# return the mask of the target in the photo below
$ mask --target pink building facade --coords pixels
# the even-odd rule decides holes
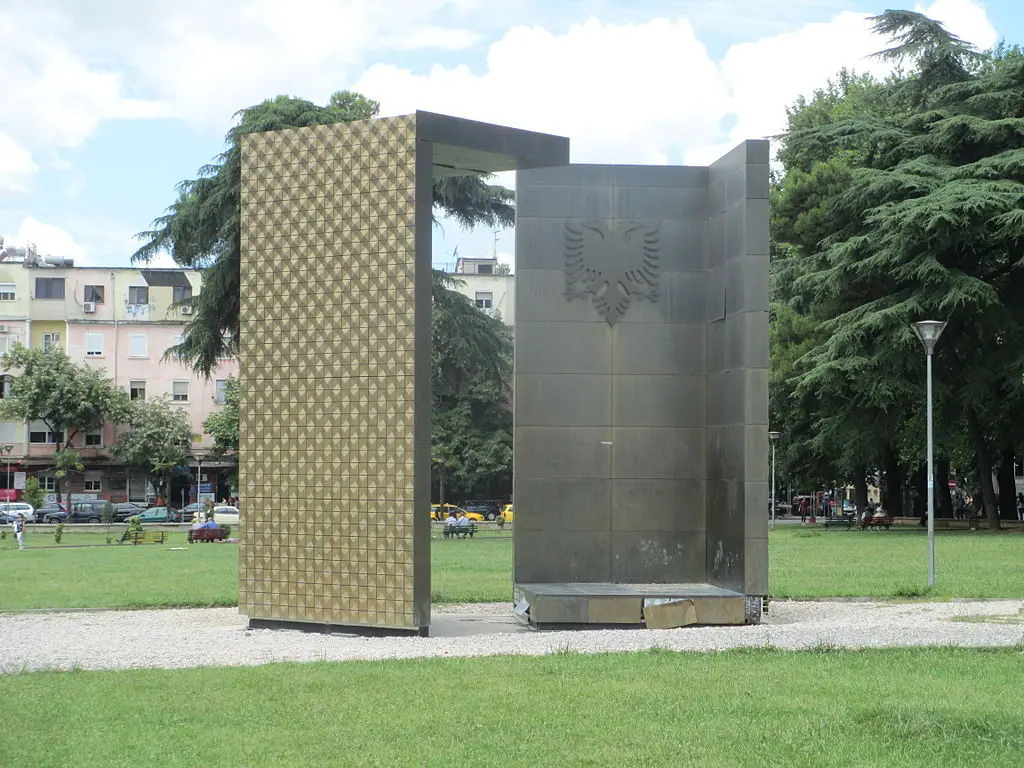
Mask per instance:
[[[223,359],[210,379],[196,375],[187,365],[163,358],[167,350],[179,342],[189,317],[178,302],[201,291],[202,274],[198,271],[76,268],[58,259],[59,266],[0,262],[0,355],[18,344],[43,349],[57,345],[75,361],[99,368],[134,399],[151,400],[164,396],[186,412],[193,433],[192,460],[189,474],[180,473],[170,501],[184,503],[197,498],[201,463],[205,491],[220,496],[232,495],[233,461],[211,456],[212,440],[203,430],[203,421],[223,405],[226,382],[238,374],[237,360]],[[86,470],[70,480],[73,496],[146,501],[152,493],[144,473],[116,465],[109,451],[123,427],[109,424],[96,433],[72,437],[72,447],[82,455]],[[0,473],[0,498],[20,498],[26,476],[36,475],[52,499],[56,485],[51,464],[60,436],[49,433],[45,423],[0,423]],[[1,395],[9,392],[11,378],[3,371]]]

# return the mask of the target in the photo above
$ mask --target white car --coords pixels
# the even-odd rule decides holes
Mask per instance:
[[[240,513],[238,508],[232,506],[218,505],[213,508],[215,522],[219,525],[224,524],[234,526],[238,526]]]
[[[35,508],[30,504],[22,502],[0,502],[0,515],[6,514],[15,517],[18,513],[22,514],[27,522],[36,522]]]

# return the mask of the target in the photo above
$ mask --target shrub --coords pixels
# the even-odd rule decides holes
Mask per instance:
[[[64,527],[64,523],[58,523],[54,531],[54,540],[56,544],[60,544],[62,539],[63,531]]]
[[[37,509],[43,506],[45,502],[45,494],[40,485],[38,478],[34,477],[29,477],[26,481],[23,493],[23,501],[30,504]]]
[[[138,516],[133,516],[127,519],[127,524],[120,539],[120,543],[129,540],[131,533],[133,532],[142,530],[142,524]]]
[[[101,512],[101,519],[104,524],[110,524],[114,522],[115,509],[113,504],[108,500],[103,506]]]
[[[230,537],[231,531],[231,526],[224,524],[218,526],[223,530],[225,538]]]

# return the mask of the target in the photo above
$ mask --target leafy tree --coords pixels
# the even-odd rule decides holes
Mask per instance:
[[[512,415],[509,407],[512,369],[512,338],[501,320],[479,310],[469,298],[452,290],[457,284],[457,278],[444,276],[443,290],[435,288],[432,321],[432,378],[433,400],[432,460],[438,474],[439,493],[443,502],[453,487],[464,494],[473,493],[511,476],[512,454]]]
[[[170,348],[169,354],[191,363],[198,372],[208,376],[220,359],[236,350],[239,329],[241,137],[249,133],[368,119],[378,115],[379,103],[349,91],[339,91],[323,107],[295,97],[280,96],[237,112],[238,122],[226,135],[227,148],[214,162],[200,169],[197,178],[179,183],[178,197],[165,214],[154,221],[154,229],[137,235],[144,243],[133,256],[134,261],[147,262],[162,251],[170,254],[176,263],[188,268],[205,268],[203,290],[188,301],[194,310],[180,345]],[[509,226],[514,225],[513,192],[475,176],[445,177],[434,184],[434,204],[466,227],[479,224]]]
[[[156,496],[167,499],[170,479],[176,469],[184,464],[191,456],[192,432],[185,412],[172,404],[167,397],[144,402],[138,401],[132,402],[132,412],[129,422],[130,430],[120,437],[111,449],[112,454],[127,465],[142,469],[148,473]]]
[[[209,416],[203,423],[204,431],[214,439],[214,452],[218,455],[237,454],[239,447],[239,424],[240,420],[239,401],[239,385],[237,379],[229,378],[226,383],[225,403],[222,408]]]
[[[888,430],[887,447],[920,464],[924,435],[909,449],[906,438],[919,430],[923,354],[909,324],[928,316],[950,320],[936,353],[939,443],[955,439],[941,428],[961,419],[975,451],[977,473],[991,527],[999,527],[991,478],[994,452],[1009,453],[1015,438],[1003,429],[1001,439],[989,425],[1010,421],[1009,409],[1022,403],[1020,343],[1024,342],[1024,281],[1019,267],[1024,226],[1024,63],[1012,50],[984,62],[976,52],[925,16],[892,10],[876,18],[876,31],[896,37],[897,44],[880,55],[913,62],[915,70],[885,85],[889,113],[860,115],[792,132],[785,139],[793,155],[814,158],[804,177],[794,173],[792,183],[794,210],[781,215],[794,225],[788,235],[799,242],[787,299],[811,307],[820,339],[800,359],[801,370],[793,379],[797,390],[813,396],[830,414],[816,425],[834,424],[833,436],[863,433],[871,415]],[[847,165],[846,182],[838,185],[837,163]]]
[[[38,478],[33,476],[26,479],[25,488],[23,494],[23,500],[37,509],[43,506],[45,502],[45,493],[41,487]]]
[[[106,377],[104,370],[74,363],[63,350],[56,348],[44,351],[17,345],[3,357],[3,365],[13,376],[10,394],[0,401],[0,418],[11,420],[42,421],[54,435],[62,435],[55,454],[54,465],[58,477],[57,492],[58,501],[62,499],[61,486],[67,487],[67,477],[70,472],[81,471],[79,455],[71,450],[72,441],[77,434],[101,429],[106,422],[120,424],[128,422],[131,408],[127,393]]]

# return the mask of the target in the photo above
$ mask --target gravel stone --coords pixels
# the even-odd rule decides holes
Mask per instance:
[[[568,650],[581,653],[623,652],[657,648],[679,651],[716,651],[747,646],[802,650],[826,647],[851,648],[914,646],[990,647],[1024,645],[1024,599],[927,603],[796,601],[773,602],[761,625],[738,627],[557,631],[505,631],[512,613],[509,603],[435,606],[436,615],[495,619],[488,634],[452,637],[398,637],[370,638],[337,633],[328,635],[289,630],[247,630],[247,619],[235,609],[206,609],[34,613],[0,615],[0,674],[49,669],[182,668],[186,667],[255,665],[286,661],[332,661],[501,655],[539,655]]]

